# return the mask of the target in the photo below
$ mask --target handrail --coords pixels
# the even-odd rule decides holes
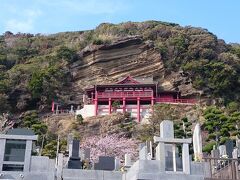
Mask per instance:
[[[166,98],[156,98],[156,102],[161,102],[166,103],[164,102],[175,103],[183,103],[186,104],[184,103],[188,104],[187,103],[191,104],[195,104],[196,102],[196,100],[194,99],[180,99]]]
[[[204,157],[203,160],[208,163],[209,163],[210,177],[205,179],[223,179],[234,180],[239,179],[238,168],[239,164],[239,160],[238,159],[228,158],[220,158]]]
[[[99,92],[97,93],[97,97],[101,98],[114,97],[152,97],[152,92],[145,92],[135,91],[133,92]]]

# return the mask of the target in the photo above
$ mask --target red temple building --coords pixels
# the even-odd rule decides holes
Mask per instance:
[[[88,117],[100,115],[105,115],[110,114],[113,112],[121,112],[123,113],[128,112],[139,122],[144,118],[148,118],[152,111],[152,106],[157,103],[183,104],[187,104],[191,105],[195,104],[195,99],[181,99],[181,95],[180,92],[172,91],[159,91],[157,83],[154,83],[152,78],[133,78],[130,76],[128,76],[114,84],[95,85],[91,88],[85,90],[84,101],[84,108],[76,111],[76,114],[80,114],[84,117]]]

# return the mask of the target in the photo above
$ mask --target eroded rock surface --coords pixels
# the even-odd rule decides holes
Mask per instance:
[[[154,81],[158,82],[160,87],[164,90],[181,90],[183,95],[190,95],[194,93],[191,81],[187,76],[180,72],[174,72],[167,75],[166,74],[163,62],[161,58],[161,54],[155,49],[151,41],[143,41],[141,37],[137,36],[132,36],[134,37],[130,37],[118,40],[110,45],[92,45],[85,48],[79,53],[80,59],[71,65],[71,71],[73,79],[73,91],[80,96],[84,88],[90,87],[95,84],[112,83],[125,76],[130,75],[134,77],[143,76],[148,77],[153,76]]]

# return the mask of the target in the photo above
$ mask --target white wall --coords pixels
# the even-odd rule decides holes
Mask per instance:
[[[95,116],[95,105],[84,105],[84,107],[82,109],[78,110],[76,110],[76,115],[81,114],[83,118]],[[126,112],[129,112],[131,115],[131,117],[137,118],[137,109],[133,109],[131,108],[136,108],[137,105],[126,105]],[[109,113],[108,105],[98,105],[98,115],[108,115]],[[141,119],[144,119],[147,120],[151,113],[151,110],[149,109],[140,109],[140,115]],[[150,107],[149,105],[141,105],[141,107],[147,108],[151,108]],[[117,112],[123,112],[123,110],[121,109],[117,109]],[[112,109],[113,111],[113,108]]]
[[[82,115],[83,118],[90,117],[94,116],[95,114],[95,105],[84,105],[84,107],[82,109],[78,110],[76,110],[76,115],[80,115],[78,114]]]

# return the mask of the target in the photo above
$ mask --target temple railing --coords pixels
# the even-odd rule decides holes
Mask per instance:
[[[196,104],[196,100],[194,99],[178,99],[164,98],[158,97],[157,99],[156,97],[156,102],[159,103],[177,103],[180,104],[178,103],[183,104]]]
[[[98,92],[97,95],[98,98],[111,98],[126,97],[152,97],[152,92],[145,92],[139,91],[136,91],[132,92]]]

